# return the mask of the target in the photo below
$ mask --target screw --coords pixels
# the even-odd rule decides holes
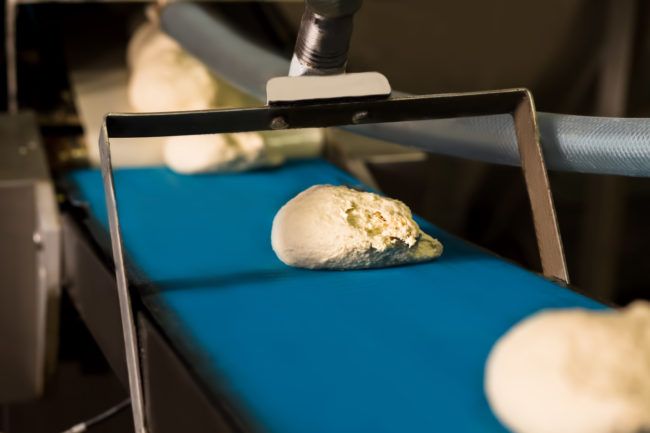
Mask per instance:
[[[43,248],[43,241],[41,233],[37,231],[36,230],[33,234],[33,241],[37,249],[40,250]]]
[[[356,124],[360,123],[367,119],[369,114],[368,111],[361,111],[356,113],[352,116],[352,121],[355,125]]]
[[[287,122],[284,117],[280,116],[277,116],[271,120],[270,125],[271,129],[276,130],[283,129],[287,129],[289,126]]]

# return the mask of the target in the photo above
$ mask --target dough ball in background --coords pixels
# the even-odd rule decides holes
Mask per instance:
[[[251,106],[259,103],[213,75],[205,65],[183,50],[179,44],[164,33],[155,22],[147,22],[133,34],[128,47],[127,60],[130,71],[128,94],[130,104],[136,112],[158,112],[204,110],[227,106]],[[217,135],[170,137],[159,139],[165,161],[172,170],[185,174],[215,172],[236,172],[266,166],[276,166],[288,159],[311,158],[320,156],[323,142],[323,131],[312,129]]]
[[[130,72],[128,87],[128,98],[133,109],[139,112],[180,111],[216,108],[218,86],[217,81],[211,72],[198,60],[183,50],[179,44],[163,32],[156,23],[146,22],[134,33],[127,48],[127,61]]]
[[[132,35],[127,47],[127,67],[132,71],[139,66],[156,59],[157,55],[162,52],[171,50],[178,51],[182,49],[180,45],[173,39],[165,34],[157,24],[150,22],[146,22],[139,27]]]
[[[169,137],[165,138],[164,153],[165,162],[174,171],[186,174],[217,172],[238,172],[263,167],[270,167],[283,164],[287,159],[313,158],[320,155],[322,144],[322,132],[316,128],[305,130],[291,131],[287,134],[276,135],[279,131],[224,134]]]
[[[179,173],[190,174],[217,172],[237,172],[265,166],[271,166],[278,165],[284,162],[284,156],[278,153],[270,154],[263,138],[259,133],[239,133],[235,134],[219,134],[169,137],[165,138],[164,151],[165,163],[173,170]]]
[[[517,324],[496,343],[488,358],[485,371],[485,391],[492,410],[505,426],[517,433],[639,433],[650,429],[650,303],[638,302],[622,310],[592,311],[577,309],[543,311]]]
[[[228,141],[226,136],[222,134],[216,134],[214,135],[204,135],[184,136],[166,137],[164,144],[164,158],[167,165],[173,170],[177,172],[186,174],[199,173],[220,168],[219,166],[229,162],[236,158],[236,150]]]
[[[316,185],[299,194],[282,207],[275,216],[272,229],[272,246],[279,259],[287,265],[313,269],[352,269],[375,268],[429,261],[442,254],[442,245],[435,239],[423,232],[412,218],[411,211],[404,203],[372,193],[357,191],[344,186]]]
[[[197,60],[188,54],[180,50],[164,50],[159,52],[149,61],[137,65],[131,72],[128,89],[129,102],[134,109],[140,112],[182,111],[210,109],[216,107],[216,102],[218,87],[216,81],[209,71]]]

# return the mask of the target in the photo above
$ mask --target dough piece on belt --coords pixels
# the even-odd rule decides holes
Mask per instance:
[[[128,89],[129,102],[134,110],[140,112],[158,112],[214,109],[221,105],[239,106],[243,104],[258,105],[255,101],[218,79],[200,62],[182,49],[178,43],[162,32],[158,24],[146,23],[137,30],[129,43],[127,60],[131,71]],[[320,155],[324,133],[319,129],[310,129],[249,133],[172,137],[160,139],[164,160],[172,170],[187,174],[214,172],[234,172],[266,166],[275,166],[281,164],[287,159],[312,158]]]
[[[265,143],[264,137],[258,133],[239,133],[235,134],[222,134],[168,137],[165,141],[164,155],[167,165],[173,170],[180,173],[189,174],[216,172],[237,172],[264,166],[271,166],[278,165],[284,162],[284,156],[271,150]]]
[[[238,172],[263,167],[270,167],[280,165],[288,159],[295,159],[312,158],[320,154],[322,145],[322,132],[318,129],[303,129],[305,130],[289,131],[249,132],[241,133],[169,137],[165,139],[164,154],[165,161],[170,168],[178,173],[191,174],[217,172]]]
[[[529,318],[514,327],[497,342],[487,360],[485,375],[485,390],[492,409],[505,426],[517,433],[637,433],[644,429],[650,429],[650,303],[637,302],[623,310],[596,312],[579,309],[544,311]]]
[[[288,265],[313,269],[355,269],[384,267],[432,260],[442,254],[442,244],[423,232],[412,218],[410,209],[402,202],[372,193],[357,191],[344,186],[316,185],[299,194],[282,207],[275,216],[272,229],[272,246],[279,259]]]

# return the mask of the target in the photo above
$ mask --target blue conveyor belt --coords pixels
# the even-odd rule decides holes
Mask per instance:
[[[602,308],[599,304],[482,251],[421,221],[422,229],[443,241],[445,252],[438,261],[414,266],[362,271],[313,271],[291,268],[280,262],[271,249],[270,235],[273,216],[285,202],[314,183],[356,184],[356,180],[322,160],[293,163],[278,169],[241,174],[189,176],[177,175],[165,168],[123,169],[114,172],[125,247],[130,259],[156,286],[140,295],[184,358],[198,373],[207,388],[226,395],[234,407],[258,430],[271,433],[504,432],[487,405],[482,388],[483,364],[493,343],[514,323],[533,312],[549,307],[573,307]],[[99,170],[81,170],[68,174],[81,200],[86,201],[98,223],[107,228],[103,188]]]

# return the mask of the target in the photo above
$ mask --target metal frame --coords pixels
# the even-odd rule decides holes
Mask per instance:
[[[422,120],[508,113],[512,115],[525,180],[529,197],[544,276],[568,283],[568,275],[563,248],[541,147],[533,99],[528,89],[509,89],[507,90],[420,96],[404,98],[393,98],[373,101],[357,100],[334,102],[312,102],[300,105],[279,105],[253,108],[142,114],[106,114],[99,139],[99,148],[112,245],[133,414],[136,433],[146,433],[142,392],[142,384],[136,330],[130,299],[110,152],[110,138],[128,138],[245,132],[295,128],[328,127],[361,124]]]

